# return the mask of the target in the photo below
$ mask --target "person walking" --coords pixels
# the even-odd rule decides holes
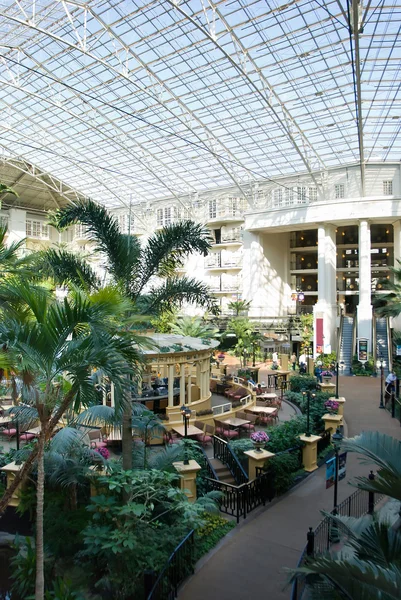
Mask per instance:
[[[292,370],[294,371],[296,370],[296,366],[297,358],[296,354],[293,352],[291,356],[291,358]]]
[[[394,370],[392,370],[387,377],[385,381],[386,385],[386,386],[385,390],[387,394],[391,395],[391,393],[395,391],[395,387],[397,379],[397,377]]]

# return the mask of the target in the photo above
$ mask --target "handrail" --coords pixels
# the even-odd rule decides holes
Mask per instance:
[[[237,484],[239,485],[248,482],[249,478],[247,474],[236,456],[226,441],[215,435],[213,437],[214,458],[219,459],[228,468]]]
[[[392,370],[392,366],[393,362],[392,357],[392,343],[391,334],[390,321],[389,317],[386,317],[386,329],[387,339],[388,359],[388,368],[390,373]]]
[[[174,550],[168,559],[164,567],[158,576],[150,592],[147,597],[147,600],[155,599],[156,600],[160,597],[157,593],[159,588],[166,573],[170,569],[175,558],[187,543],[187,542],[191,542],[193,545],[194,537],[194,530],[191,530],[179,544]],[[179,585],[183,579],[178,572],[174,572],[175,576],[172,581],[168,576],[168,585],[173,588],[166,597],[171,598],[176,598],[177,594],[177,590]],[[173,597],[169,594],[174,590],[175,594]],[[189,566],[184,564],[187,568]],[[176,569],[174,565],[172,567]]]
[[[212,475],[212,479],[218,480],[218,477],[216,472],[213,466],[210,462],[208,457],[204,449],[204,448],[199,445],[198,448],[201,453],[202,453],[205,466],[210,476],[211,475]]]
[[[377,325],[376,318],[377,318],[375,313],[373,310],[372,317],[372,352],[373,362],[375,370],[375,374],[377,372],[376,368],[377,358]]]
[[[357,339],[357,319],[355,315],[353,318],[353,326],[352,339],[352,343],[351,360],[350,369],[352,369],[352,364],[353,358],[357,351],[356,347]]]

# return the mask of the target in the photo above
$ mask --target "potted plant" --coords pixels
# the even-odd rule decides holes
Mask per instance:
[[[338,412],[339,406],[339,402],[338,402],[334,400],[328,400],[324,405],[327,410],[329,413],[330,414],[337,414]]]
[[[264,431],[256,431],[251,434],[250,438],[256,452],[262,452],[262,450],[270,438],[269,437]]]
[[[324,383],[330,383],[332,376],[333,378],[333,373],[327,370],[326,370],[322,372],[321,375]]]

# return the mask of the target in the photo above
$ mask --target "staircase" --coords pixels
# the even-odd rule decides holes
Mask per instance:
[[[209,457],[209,462],[213,468],[216,474],[219,481],[233,485],[237,485],[234,478],[226,465],[225,465],[218,459],[214,458],[210,459]]]
[[[389,359],[387,337],[387,322],[386,318],[376,318],[376,338],[377,358],[378,360],[383,359],[384,372],[385,378],[388,374],[389,370]]]
[[[340,375],[350,375],[350,371],[352,364],[352,349],[353,327],[353,317],[344,317],[343,320],[340,353]]]

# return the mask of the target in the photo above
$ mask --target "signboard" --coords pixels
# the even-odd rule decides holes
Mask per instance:
[[[323,352],[323,347],[322,345],[318,345],[316,349],[317,354],[322,354]]]
[[[397,356],[401,356],[401,345],[397,345],[396,348],[396,354]]]
[[[366,339],[359,339],[358,342],[358,360],[363,363],[367,361],[368,359],[368,340]]]
[[[335,483],[336,458],[336,456],[326,461],[326,489],[332,487]],[[345,478],[346,474],[346,465],[347,453],[345,452],[340,454],[339,455],[339,470],[338,477],[339,481]]]

